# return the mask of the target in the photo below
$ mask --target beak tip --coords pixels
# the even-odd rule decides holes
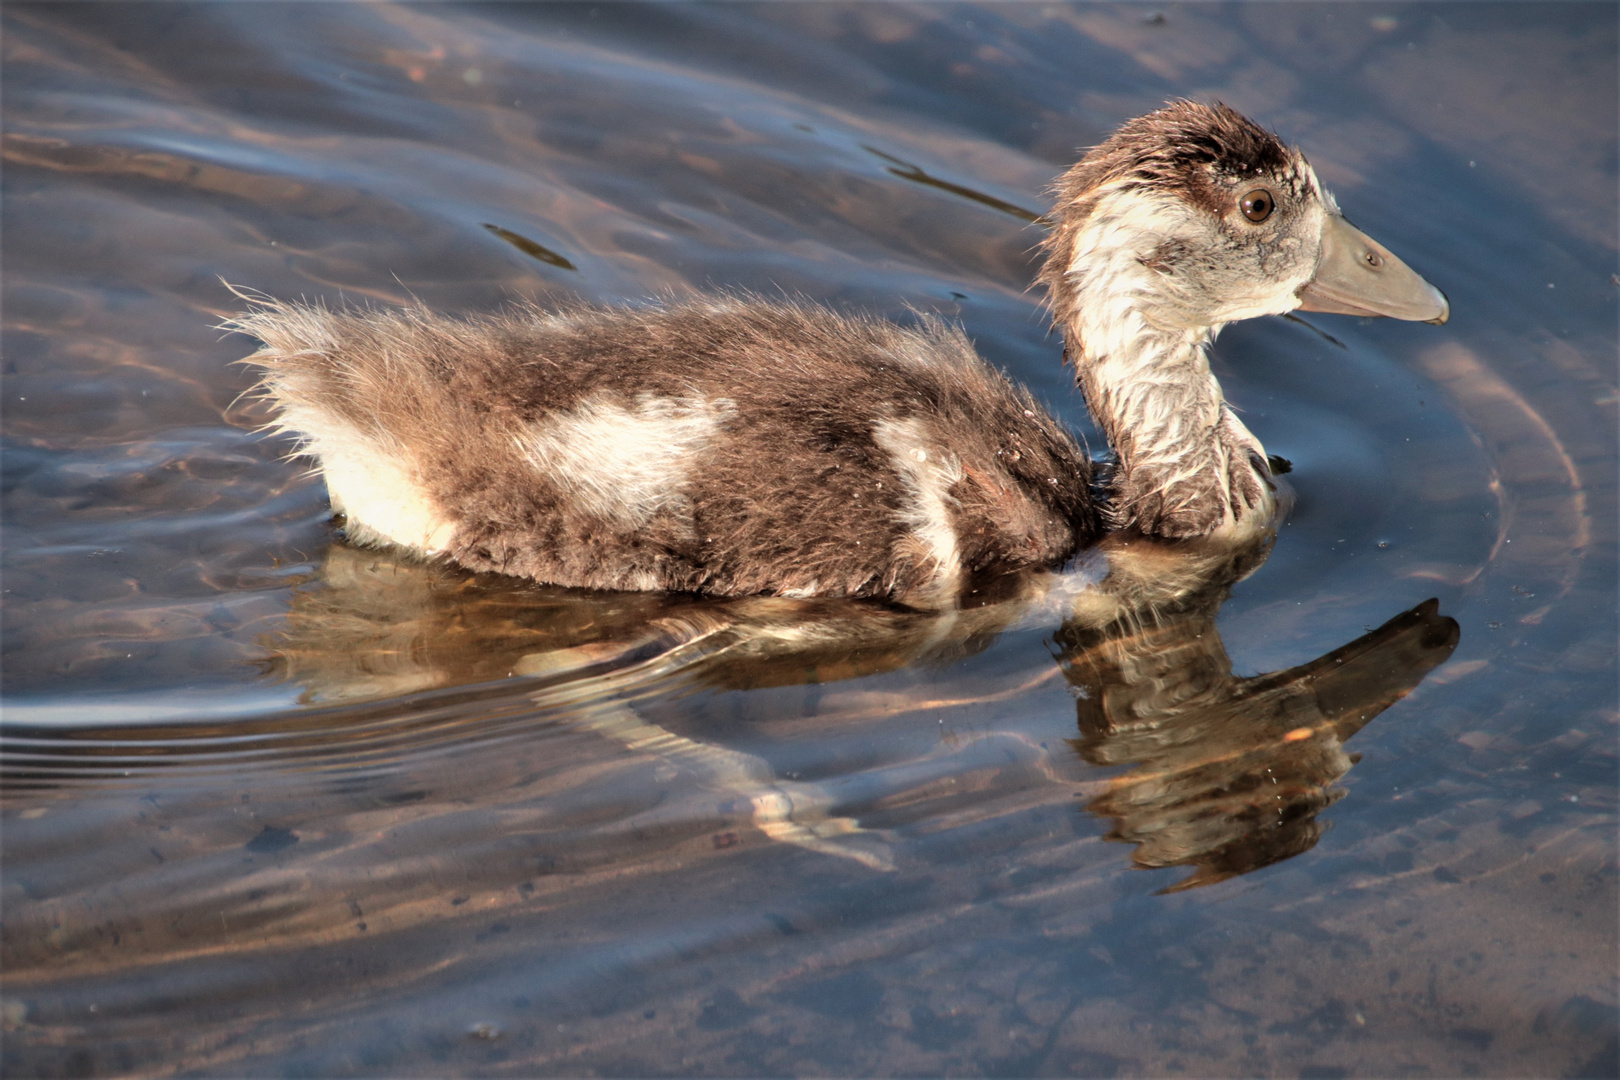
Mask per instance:
[[[1448,297],[1440,289],[1434,289],[1440,303],[1440,314],[1436,317],[1425,321],[1432,325],[1444,325],[1449,321],[1451,310]]]

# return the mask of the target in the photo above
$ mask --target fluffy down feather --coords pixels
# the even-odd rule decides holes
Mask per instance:
[[[921,607],[945,607],[1008,571],[1060,562],[1099,531],[1088,490],[1093,469],[1084,448],[1023,390],[981,361],[959,328],[925,316],[910,328],[806,305],[727,297],[648,307],[523,308],[463,320],[422,310],[340,310],[268,301],[228,325],[265,343],[248,361],[264,370],[260,388],[304,453],[317,459],[353,540],[394,544],[469,567],[580,587],[870,597]]]

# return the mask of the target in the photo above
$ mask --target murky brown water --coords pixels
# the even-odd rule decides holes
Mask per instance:
[[[1616,1074],[1616,20],[1613,5],[900,6],[430,6],[126,3],[5,8],[3,1059],[7,1075],[905,1074],[1607,1076]],[[210,329],[238,306],[219,279],[276,294],[485,311],[508,298],[611,300],[729,285],[904,316],[907,306],[947,314],[1080,430],[1088,428],[1028,287],[1045,183],[1119,121],[1174,96],[1221,97],[1302,143],[1351,216],[1450,294],[1456,314],[1444,329],[1322,317],[1235,326],[1217,348],[1225,387],[1269,449],[1292,460],[1299,503],[1270,555],[1118,546],[1092,554],[1049,594],[934,618],[854,604],[585,595],[404,564],[337,544],[321,486],[254,429],[245,340]],[[1147,595],[1163,618],[1109,620]]]

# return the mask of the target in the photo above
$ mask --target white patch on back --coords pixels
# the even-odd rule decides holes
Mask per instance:
[[[736,407],[729,399],[665,398],[643,393],[630,408],[601,398],[589,399],[570,412],[547,418],[516,440],[520,450],[532,466],[563,488],[585,512],[614,522],[627,529],[639,528],[663,512],[690,519],[690,504],[684,488],[693,461],[710,443]]]
[[[369,437],[342,418],[313,406],[297,404],[282,407],[278,428],[299,433],[304,441],[301,452],[319,459],[334,509],[346,514],[349,537],[359,543],[389,542],[427,555],[435,555],[449,547],[457,527],[402,463],[407,460],[402,450],[386,445],[387,436]]]
[[[880,421],[874,428],[874,441],[892,457],[895,471],[911,498],[911,505],[905,510],[903,520],[912,532],[907,538],[912,555],[920,562],[933,562],[934,576],[928,590],[935,606],[948,606],[960,590],[961,568],[958,543],[949,508],[955,501],[948,490],[963,477],[960,462],[952,452],[932,444],[923,422],[917,418]]]

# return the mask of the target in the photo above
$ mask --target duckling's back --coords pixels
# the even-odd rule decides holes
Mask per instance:
[[[528,309],[464,320],[437,317],[422,309],[334,312],[311,306],[268,303],[231,324],[265,343],[250,361],[266,369],[261,386],[277,411],[277,429],[298,435],[304,453],[316,458],[353,541],[392,544],[474,568],[589,588],[880,597],[918,607],[947,607],[1001,573],[1060,562],[1099,531],[1089,494],[1090,462],[1077,442],[1024,392],[982,362],[959,329],[928,317],[912,328],[801,305],[720,298],[652,308],[579,307],[551,313]]]

